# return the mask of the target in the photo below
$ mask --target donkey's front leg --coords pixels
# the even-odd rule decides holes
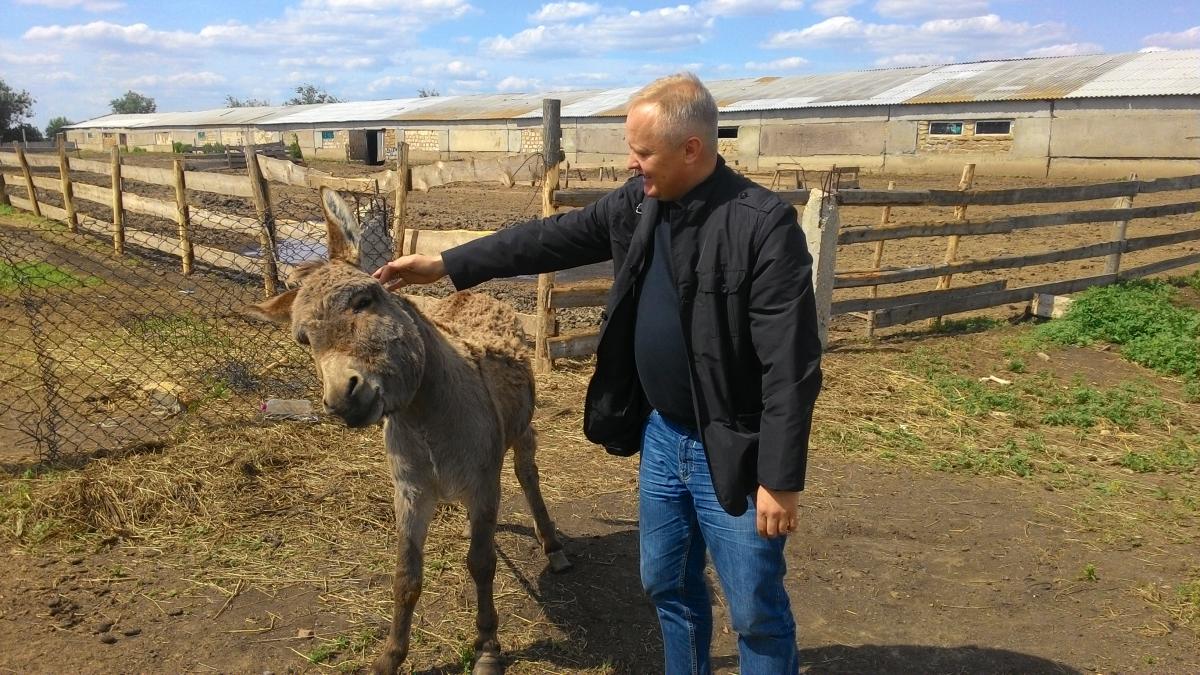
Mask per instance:
[[[477,636],[474,646],[476,659],[472,675],[500,675],[504,671],[497,632],[498,617],[493,598],[494,582],[497,560],[494,541],[499,505],[499,476],[490,477],[489,485],[483,486],[469,499],[468,507],[470,534],[470,542],[468,556],[468,567],[476,587],[477,595]]]
[[[431,492],[423,493],[415,487],[397,482],[395,489],[395,507],[398,531],[397,560],[393,582],[394,608],[389,634],[382,653],[377,659],[372,670],[377,675],[393,675],[408,653],[413,612],[421,592],[423,572],[423,548],[437,501]]]

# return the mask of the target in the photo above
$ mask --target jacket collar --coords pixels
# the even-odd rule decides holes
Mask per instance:
[[[714,170],[706,178],[680,198],[672,202],[663,202],[683,209],[688,214],[688,220],[712,201],[717,187],[721,182],[720,177],[728,171],[723,158],[718,155]]]

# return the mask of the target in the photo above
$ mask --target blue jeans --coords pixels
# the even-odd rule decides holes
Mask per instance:
[[[784,551],[785,538],[767,539],[757,534],[755,502],[751,497],[747,512],[737,518],[727,514],[717,501],[702,443],[694,432],[666,420],[655,410],[645,426],[639,473],[639,529],[642,585],[656,607],[663,638],[666,674],[711,674],[710,647],[713,624],[711,606],[704,573],[706,548],[710,555],[729,605],[732,626],[738,635],[740,671],[743,675],[785,675],[799,672],[794,620],[783,581],[786,570]]]

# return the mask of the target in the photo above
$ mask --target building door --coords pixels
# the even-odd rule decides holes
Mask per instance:
[[[356,161],[367,162],[367,140],[368,132],[361,130],[350,130],[348,136],[347,159],[350,161]]]
[[[380,165],[384,163],[385,159],[384,134],[384,130],[371,130],[366,132],[366,154],[365,163],[369,165]]]

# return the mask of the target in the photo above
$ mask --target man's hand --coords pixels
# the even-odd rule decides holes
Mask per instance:
[[[395,290],[406,284],[427,284],[437,281],[446,275],[446,270],[440,255],[432,256],[413,254],[400,257],[389,262],[374,272],[373,276],[377,279],[389,290]]]
[[[757,531],[760,536],[772,538],[789,534],[796,526],[799,492],[791,491],[777,491],[760,485],[757,492],[756,506],[757,510]]]

